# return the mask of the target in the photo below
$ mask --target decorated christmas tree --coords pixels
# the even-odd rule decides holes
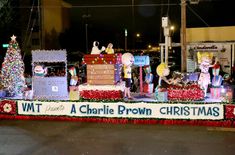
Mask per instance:
[[[7,91],[9,96],[19,96],[23,94],[23,89],[25,85],[24,72],[24,65],[21,54],[21,51],[18,44],[16,40],[16,36],[13,35],[9,44],[6,54],[4,58],[4,62],[2,64],[2,83],[5,88]]]

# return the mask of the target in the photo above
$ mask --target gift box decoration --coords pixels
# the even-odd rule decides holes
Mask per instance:
[[[6,91],[4,90],[0,90],[0,98],[1,98],[6,96]]]
[[[158,101],[165,102],[163,101],[168,101],[168,94],[165,90],[165,92],[160,92],[156,93],[155,91],[156,97],[157,102]]]
[[[28,99],[29,100],[33,99],[33,90],[26,90],[24,93],[24,99]]]
[[[197,72],[193,73],[190,73],[189,76],[189,81],[193,82],[198,81],[199,73]]]
[[[153,93],[153,85],[151,82],[150,84],[144,83],[143,88],[143,92],[146,93]]]
[[[69,93],[69,99],[72,100],[79,100],[79,91],[78,86],[70,86],[69,89],[70,90]]]
[[[221,86],[222,81],[223,79],[221,75],[217,75],[213,77],[212,82],[212,86],[217,87]]]
[[[69,91],[78,91],[78,89],[79,91],[78,86],[69,86]]]
[[[210,88],[211,98],[217,99],[220,98],[221,94],[221,88]]]
[[[227,89],[226,93],[225,94],[225,100],[228,102],[232,102],[233,100],[233,93],[232,89]]]
[[[79,91],[70,91],[69,94],[69,99],[72,100],[79,100]]]

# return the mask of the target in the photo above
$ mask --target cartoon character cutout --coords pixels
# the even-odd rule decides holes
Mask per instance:
[[[106,49],[105,48],[103,45],[101,49],[98,48],[99,44],[99,42],[97,41],[95,41],[94,40],[92,49],[91,54],[99,54]]]
[[[134,56],[130,53],[126,53],[122,55],[122,61],[124,72],[124,78],[127,79],[125,78],[131,79],[131,66],[134,62]]]
[[[132,99],[130,94],[131,80],[131,66],[134,62],[134,56],[130,53],[126,53],[122,55],[122,61],[124,74],[125,86],[124,93],[124,97],[129,97],[127,98]]]
[[[47,73],[47,68],[43,68],[43,66],[41,65],[36,65],[34,68],[34,76],[39,77],[44,77]]]
[[[170,72],[169,68],[168,67],[165,63],[161,63],[160,66],[159,64],[156,70],[156,71],[159,76],[158,86],[162,86],[162,80],[166,82],[168,84],[170,84],[170,81],[167,80],[166,76],[168,76]]]
[[[114,54],[113,44],[111,43],[110,42],[105,50],[106,53],[109,54]]]
[[[210,80],[209,68],[214,66],[210,64],[211,60],[207,57],[203,57],[201,60],[200,66],[199,67],[201,71],[199,76],[198,83],[200,86],[204,91],[204,97],[206,97],[207,93],[208,85],[211,83]]]
[[[122,64],[126,66],[131,66],[134,62],[134,56],[130,53],[124,53],[122,56]]]

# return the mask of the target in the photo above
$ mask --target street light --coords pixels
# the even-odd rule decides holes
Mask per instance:
[[[140,37],[140,33],[137,33],[136,36],[138,39]]]
[[[136,33],[136,37],[135,41],[136,45],[136,48],[139,49],[141,48],[141,34],[140,33]]]
[[[170,38],[169,43],[169,47],[171,48],[172,41],[174,33],[175,28],[174,25],[171,25],[170,28],[170,36],[169,40]]]

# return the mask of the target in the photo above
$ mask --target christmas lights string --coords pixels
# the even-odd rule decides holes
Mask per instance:
[[[137,4],[133,5],[129,4],[125,5],[71,5],[70,8],[118,8],[133,7],[133,6],[136,7],[148,7],[163,6],[170,6],[168,5],[174,6],[178,6],[181,4],[177,3],[167,4],[162,3],[160,4]],[[40,8],[61,8],[61,6],[59,5],[53,5],[49,6],[40,6]],[[18,7],[11,7],[14,8],[20,8],[24,9],[24,8],[26,9],[31,7],[29,6],[20,6]]]

